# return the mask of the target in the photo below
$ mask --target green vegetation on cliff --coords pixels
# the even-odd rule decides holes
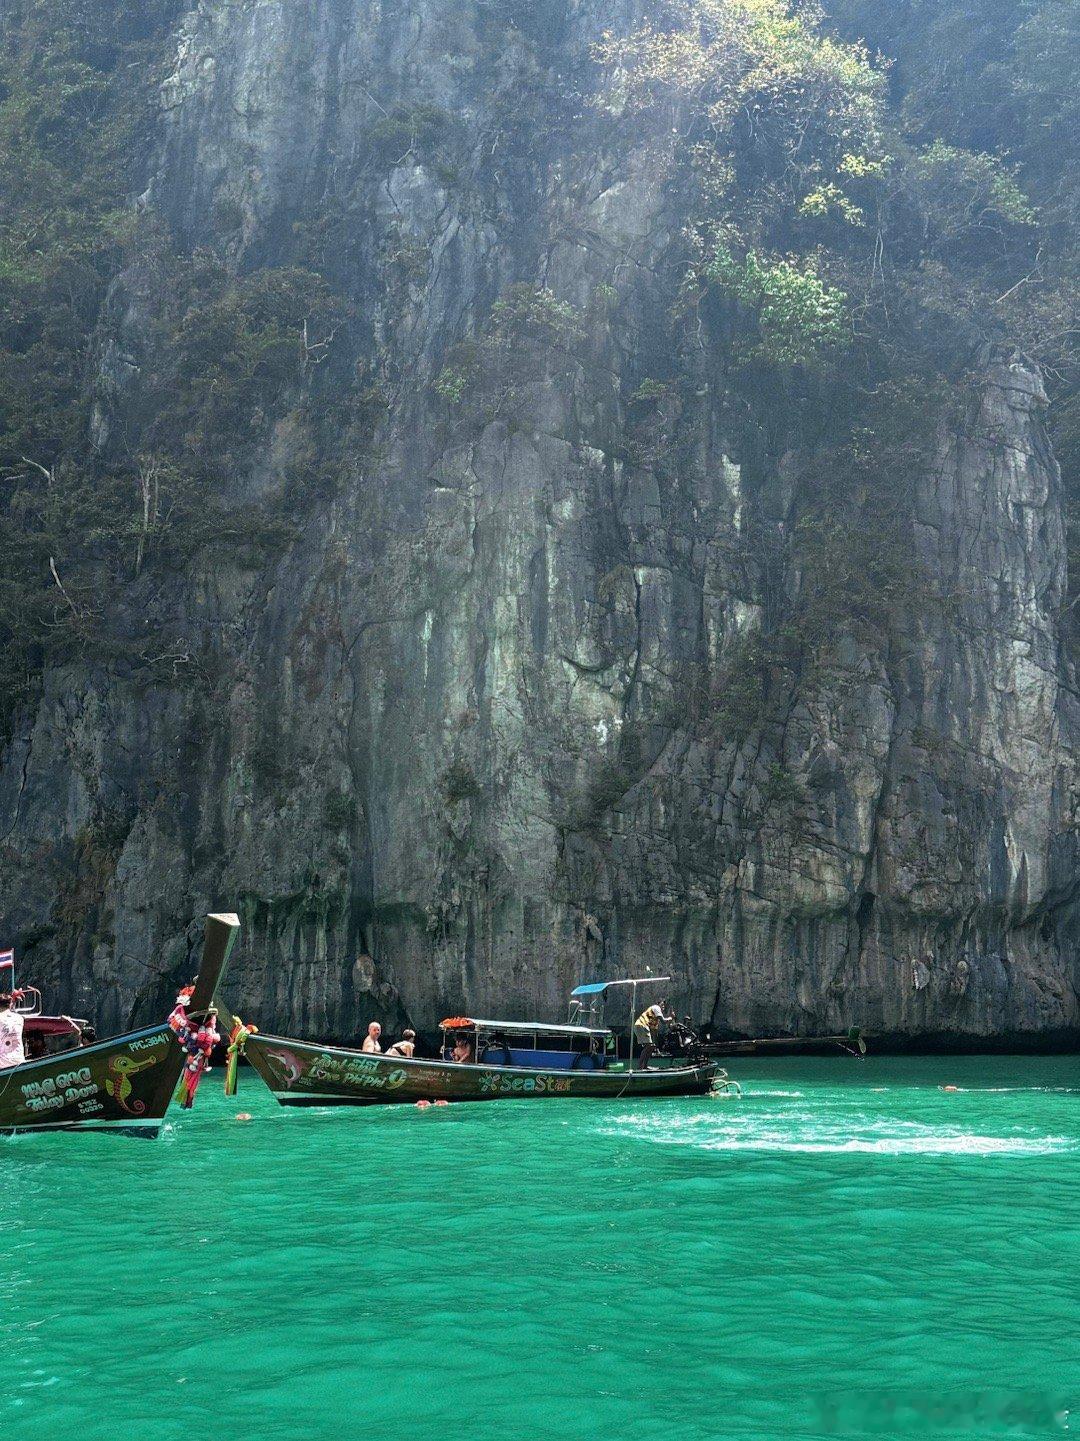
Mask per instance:
[[[150,564],[184,563],[211,540],[263,548],[288,536],[289,492],[273,507],[240,507],[228,500],[229,483],[250,445],[286,416],[311,433],[305,486],[318,481],[317,438],[321,427],[349,424],[333,392],[334,342],[346,313],[321,276],[295,268],[268,268],[250,276],[237,275],[212,253],[183,254],[135,198],[148,178],[159,84],[180,5],[172,0],[107,7],[78,0],[17,0],[0,23],[0,541],[6,559],[0,579],[0,724],[33,692],[45,662],[107,646],[102,614],[121,588]],[[112,336],[124,306],[145,307],[156,366],[119,352]],[[112,433],[107,419],[115,394],[124,389],[138,429]]]
[[[1070,144],[1079,119],[1070,63],[1077,53],[1077,8],[1066,0],[988,0],[973,9],[959,0],[841,0],[792,6],[784,0],[659,0],[640,29],[609,35],[572,63],[600,81],[586,108],[605,117],[613,141],[657,113],[670,122],[661,162],[683,223],[671,256],[682,267],[681,306],[686,334],[703,324],[730,359],[733,382],[757,393],[810,386],[834,421],[817,445],[835,460],[791,539],[810,566],[812,546],[858,555],[875,535],[880,548],[861,563],[863,574],[892,566],[881,537],[906,547],[894,499],[910,479],[910,449],[890,436],[911,406],[883,417],[883,399],[923,387],[915,423],[924,429],[946,379],[962,377],[986,342],[1017,344],[1047,367],[1071,513],[1080,513],[1080,405],[1075,374],[1077,173]],[[0,581],[0,685],[5,713],[32,694],[45,661],[100,643],[109,596],[151,568],[185,563],[214,537],[273,551],[306,501],[333,490],[344,435],[355,450],[378,411],[395,356],[356,357],[357,318],[338,292],[351,235],[364,221],[340,202],[297,220],[290,245],[248,273],[234,261],[244,207],[219,198],[220,245],[188,254],[140,202],[153,160],[158,86],[182,9],[179,1],[14,0],[0,23],[0,540],[7,560]],[[513,283],[446,356],[433,393],[454,418],[514,416],[529,385],[572,369],[590,327],[599,322],[535,283]],[[460,124],[430,100],[385,107],[367,137],[358,175],[424,162],[451,188]],[[541,90],[545,47],[560,30],[557,5],[533,11],[502,3],[483,9],[502,37],[533,46]],[[236,486],[252,454],[284,425],[301,460],[254,506]],[[390,296],[425,281],[431,258],[405,234],[382,260]],[[126,355],[116,340],[125,314],[139,312],[147,353]],[[485,146],[516,156],[527,104]],[[824,614],[858,617],[835,579]],[[649,380],[659,405],[675,397],[672,380]],[[611,442],[632,457],[639,442],[630,433]],[[109,423],[116,398],[124,398],[125,427]],[[844,487],[835,475],[855,469],[861,483]]]
[[[657,156],[682,206],[688,348],[710,334],[751,404],[809,386],[824,420],[814,440],[819,462],[805,469],[792,527],[779,550],[802,578],[800,593],[751,651],[802,668],[810,656],[855,630],[887,647],[890,615],[948,601],[928,593],[912,557],[912,487],[945,402],[962,406],[963,382],[992,345],[1016,346],[1047,369],[1069,493],[1076,494],[1076,262],[1074,214],[1080,178],[1068,164],[1048,165],[1044,141],[1023,132],[1048,126],[1064,148],[1072,115],[1059,63],[1047,80],[1048,48],[1077,54],[1076,10],[1050,0],[1012,7],[1008,24],[969,24],[970,6],[851,0],[851,4],[790,6],[782,0],[666,0],[634,34],[606,36],[593,52],[607,80],[598,102],[618,126],[643,113],[666,126]],[[751,538],[750,547],[776,565],[778,547]]]
[[[906,184],[922,205],[919,264],[902,285],[937,321],[958,350],[957,335],[1013,340],[1045,368],[1051,404],[1051,430],[1064,478],[1070,523],[1070,589],[1080,586],[1080,475],[1080,380],[1076,360],[1080,335],[1080,162],[1076,143],[1080,114],[1075,72],[1080,49],[1080,6],[1070,0],[982,0],[976,6],[951,0],[827,0],[828,21],[844,36],[862,38],[888,58],[889,110],[913,158]]]

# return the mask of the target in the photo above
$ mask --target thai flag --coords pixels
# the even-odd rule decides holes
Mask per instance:
[[[14,971],[14,949],[0,950],[0,971],[9,970]]]

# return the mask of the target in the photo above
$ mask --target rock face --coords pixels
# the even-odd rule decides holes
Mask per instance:
[[[606,28],[639,19],[634,0],[571,0],[515,7],[447,0],[205,0],[184,17],[163,87],[153,183],[144,198],[187,247],[213,246],[239,269],[293,262],[301,228],[332,212],[335,283],[362,317],[349,342],[385,397],[374,440],[330,455],[338,483],[295,516],[295,537],[268,561],[203,556],[189,577],[115,598],[115,634],[148,638],[171,663],[150,673],[121,659],[76,662],[48,672],[40,702],[8,746],[0,773],[3,911],[29,971],[67,1008],[115,1026],[158,1011],[188,963],[202,911],[235,906],[246,925],[229,995],[247,1018],[300,1035],[356,1037],[371,1016],[427,1027],[461,1009],[560,1016],[574,982],[649,968],[672,974],[678,1006],[721,1031],[814,1033],[855,1023],[897,1036],[1059,1040],[1077,1029],[1077,702],[1059,638],[1066,553],[1057,472],[1045,438],[1041,379],[1019,356],[986,355],[967,401],[929,437],[932,460],[915,482],[912,564],[926,577],[928,602],[900,616],[901,644],[852,632],[810,673],[776,688],[752,725],[709,720],[691,694],[734,686],[732,659],[806,581],[788,544],[796,479],[814,458],[805,397],[748,395],[731,384],[723,344],[672,352],[671,306],[679,281],[664,265],[679,223],[655,162],[662,133],[617,138],[590,102],[589,44]],[[484,337],[494,303],[517,285],[550,308],[549,343],[505,340],[500,356],[512,383],[454,404],[455,345]],[[134,273],[119,284],[101,360],[111,379],[98,419],[103,446],[131,406],[153,341],[148,298]],[[234,487],[238,506],[273,493],[286,466],[306,463],[284,421]]]

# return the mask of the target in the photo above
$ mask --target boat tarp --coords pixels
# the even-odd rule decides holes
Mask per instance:
[[[64,1016],[57,1017],[51,1016],[36,1015],[24,1017],[24,1032],[28,1035],[34,1034],[48,1036],[80,1034],[87,1022],[77,1023],[74,1019]]]
[[[478,1030],[489,1030],[519,1034],[526,1033],[531,1034],[569,1036],[607,1036],[611,1032],[606,1028],[599,1028],[573,1025],[491,1019],[473,1019],[469,1024]]]

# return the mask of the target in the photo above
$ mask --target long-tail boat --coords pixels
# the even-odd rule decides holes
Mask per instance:
[[[738,1090],[715,1061],[704,1057],[662,1058],[651,1066],[634,1062],[632,1024],[630,1057],[623,1062],[616,1057],[614,1033],[606,1026],[584,1023],[595,1019],[595,1011],[582,1015],[580,998],[587,993],[598,999],[611,987],[629,986],[631,1018],[635,1014],[638,987],[670,978],[646,977],[577,988],[571,1003],[578,1023],[556,1024],[456,1017],[443,1020],[440,1058],[422,1059],[309,1042],[267,1033],[234,1023],[234,1041],[282,1106],[321,1106],[566,1097],[605,1099],[629,1099],[706,1094],[715,1088]]]
[[[866,1036],[858,1026],[851,1026],[847,1032],[841,1034],[803,1037],[783,1036],[721,1040],[707,1040],[702,1043],[704,1053],[711,1056],[726,1056],[816,1054],[830,1054],[835,1050],[859,1058],[864,1057],[867,1051]]]
[[[22,1003],[24,1047],[45,1048],[57,1044],[68,1047],[0,1070],[0,1136],[29,1131],[102,1131],[146,1137],[156,1137],[190,1057],[175,1026],[167,1022],[86,1044],[86,1022],[41,1014],[39,993],[31,986],[24,990]],[[194,986],[184,998],[189,1015],[207,1011],[224,973],[240,922],[234,914],[207,915],[202,959]]]

